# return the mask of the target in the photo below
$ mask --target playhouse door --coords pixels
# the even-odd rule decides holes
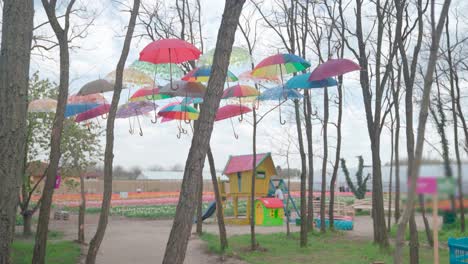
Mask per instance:
[[[256,203],[255,212],[255,224],[258,225],[262,225],[264,221],[264,210],[262,204],[259,202]]]

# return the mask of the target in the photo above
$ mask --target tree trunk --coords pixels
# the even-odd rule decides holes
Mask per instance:
[[[45,0],[41,0],[47,15],[50,24],[54,32],[59,44],[60,64],[60,72],[59,91],[56,110],[52,128],[50,146],[49,164],[45,172],[46,176],[42,194],[41,203],[38,221],[32,264],[44,264],[45,260],[50,213],[56,177],[61,156],[61,141],[63,128],[65,109],[67,101],[69,85],[69,70],[70,64],[68,30],[68,26],[63,29],[59,23],[56,14],[55,5],[49,3]],[[66,9],[71,10],[75,1],[70,1]],[[64,18],[67,26],[69,22],[69,12]]]
[[[400,216],[400,172],[399,149],[399,144],[400,124],[399,101],[400,80],[401,72],[399,69],[398,76],[397,90],[393,92],[393,98],[395,110],[395,134],[394,145],[391,147],[394,147],[394,156],[395,164],[394,162],[395,170],[395,206],[394,213],[395,223],[398,223]]]
[[[328,89],[326,86],[324,89],[324,109],[323,132],[323,150],[322,173],[321,193],[320,206],[320,219],[321,221],[320,230],[322,233],[326,232],[326,225],[325,221],[326,217],[326,187],[327,180],[326,179],[328,156],[328,132],[327,134],[328,128],[329,110],[328,93]]]
[[[342,90],[343,78],[341,75],[338,79],[339,84],[337,88],[338,90],[338,106],[337,129],[337,143],[336,147],[335,160],[333,168],[333,172],[332,177],[330,183],[330,194],[329,211],[329,215],[330,229],[334,231],[334,213],[335,191],[336,181],[338,173],[341,151],[341,142],[342,138],[341,133],[342,113],[343,107],[343,95]]]
[[[461,232],[465,232],[464,200],[463,193],[462,168],[462,165],[460,156],[459,145],[458,124],[457,107],[459,99],[459,94],[455,95],[455,80],[456,76],[453,65],[452,60],[452,54],[450,42],[449,23],[449,19],[448,17],[445,26],[447,46],[447,61],[449,65],[450,89],[450,93],[452,105],[452,114],[454,134],[454,147],[456,156],[457,170],[458,195],[459,201],[460,223],[461,228]],[[463,113],[460,113],[460,116],[463,116]]]
[[[438,56],[440,38],[449,10],[451,0],[446,0],[443,4],[437,26],[435,26],[435,20],[434,15],[435,11],[433,0],[431,3],[431,11],[432,23],[430,51],[426,71],[424,77],[423,93],[418,123],[417,136],[414,155],[414,160],[409,168],[410,174],[407,202],[402,218],[398,226],[396,241],[396,246],[394,256],[394,264],[401,264],[403,260],[403,256],[402,252],[403,248],[403,240],[407,223],[411,215],[414,211],[414,203],[416,192],[416,184],[419,173],[424,143],[425,131],[429,107],[431,90],[433,82],[433,76]],[[410,109],[412,109],[412,91],[411,94],[406,93],[410,100],[407,100],[407,104],[410,104]],[[409,131],[408,126],[407,127],[407,133],[413,133],[413,130]],[[413,119],[407,119],[407,124]]]
[[[257,174],[256,165],[256,147],[257,125],[257,119],[255,107],[253,107],[253,139],[252,145],[253,151],[253,161],[252,166],[251,185],[250,208],[250,220],[251,242],[251,249],[252,251],[256,250],[256,249],[258,245],[256,240],[255,229],[255,182]]]
[[[197,220],[196,231],[197,235],[201,236],[203,231],[203,222],[202,218],[203,210],[203,176],[198,180],[200,180],[198,189],[197,206]]]
[[[114,126],[117,109],[120,98],[123,82],[123,72],[128,55],[139,9],[140,5],[140,0],[134,0],[129,21],[121,55],[116,68],[116,77],[113,95],[108,117],[106,129],[106,143],[104,161],[104,190],[100,216],[96,232],[90,243],[86,260],[86,264],[94,264],[96,261],[96,257],[104,236],[107,226],[112,195],[112,183],[113,161],[114,156],[113,152],[114,142]]]
[[[3,5],[2,32],[0,58],[0,144],[1,148],[0,155],[0,263],[11,263],[11,245],[14,235],[15,221],[19,189],[23,180],[24,162],[26,154],[24,145],[26,141],[26,131],[28,84],[31,45],[33,26],[33,0],[4,0]]]
[[[424,226],[425,226],[425,231],[428,243],[431,247],[433,244],[433,238],[431,230],[426,214],[425,208],[424,199],[423,195],[418,195],[419,205],[422,214]]]
[[[389,197],[388,202],[388,206],[387,225],[387,229],[389,233],[391,231],[392,205],[392,192],[393,168],[394,150],[393,145],[394,147],[394,123],[392,119],[392,121],[390,130],[391,134],[391,148],[390,167],[390,177],[388,191]]]
[[[221,251],[223,253],[228,246],[227,234],[224,219],[222,199],[219,188],[218,181],[217,181],[215,165],[213,155],[210,147],[207,152],[208,162],[209,160],[210,171],[212,179],[216,203],[216,212],[219,231]]]
[[[23,220],[23,235],[24,237],[28,237],[32,236],[32,211],[31,213],[28,209],[26,212],[22,214]]]
[[[216,112],[219,106],[225,80],[235,34],[239,19],[245,0],[226,0],[223,16],[218,34],[211,75],[208,82],[207,91],[204,97],[204,102],[201,107],[199,118],[197,122],[189,153],[187,158],[181,190],[179,201],[177,207],[173,225],[171,231],[166,248],[163,264],[182,264],[185,258],[186,249],[192,226],[192,219],[194,212],[196,201],[196,195],[197,185],[201,176],[204,162],[208,148]]]
[[[410,217],[409,223],[410,239],[409,248],[410,260],[410,264],[418,264],[419,262],[419,244],[417,228],[415,219],[414,210]]]
[[[80,186],[81,202],[79,207],[78,228],[78,240],[77,238],[78,243],[85,243],[85,233],[84,228],[85,222],[86,202],[85,190],[84,181],[84,176],[81,172],[80,175]]]
[[[312,113],[311,101],[308,89],[304,89],[304,112],[306,127],[306,133],[308,148],[308,156],[307,154],[308,162],[308,198],[307,205],[308,203],[307,212],[307,225],[308,231],[313,231],[313,226],[314,215],[313,208],[314,210],[313,199],[314,195],[313,194],[314,174],[313,155],[313,145],[312,132],[311,111]]]
[[[300,236],[300,247],[307,247],[307,219],[306,212],[307,208],[306,201],[306,156],[304,150],[301,123],[299,101],[294,99],[295,111],[296,125],[297,129],[299,149],[301,158],[301,172],[300,195],[300,217],[301,221]]]

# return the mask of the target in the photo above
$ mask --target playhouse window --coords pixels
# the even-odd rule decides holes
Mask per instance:
[[[237,172],[237,178],[238,188],[238,192],[241,192],[241,186],[242,186],[241,182],[242,176],[240,172]]]
[[[257,175],[256,178],[263,179],[265,179],[266,175],[267,174],[263,171],[257,171]]]

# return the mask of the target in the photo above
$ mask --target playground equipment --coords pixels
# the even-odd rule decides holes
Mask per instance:
[[[260,198],[255,201],[255,221],[256,225],[271,226],[279,226],[283,225],[284,212],[283,208],[283,204],[281,200],[274,198]]]
[[[467,263],[468,259],[468,237],[464,237],[466,238],[458,238],[460,239],[453,238],[449,238],[448,240],[448,244],[450,251],[450,264],[458,264]]]

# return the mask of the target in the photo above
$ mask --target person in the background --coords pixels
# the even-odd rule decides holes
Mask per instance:
[[[275,194],[275,198],[280,199],[282,202],[284,199],[284,195],[279,185],[277,185],[276,188]]]

